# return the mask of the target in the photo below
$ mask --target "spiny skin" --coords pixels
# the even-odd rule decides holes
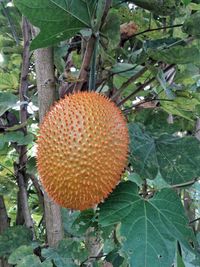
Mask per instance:
[[[110,101],[105,97],[99,94],[92,92],[81,92],[66,97],[55,104],[45,117],[43,123],[41,124],[37,143],[38,144],[37,155],[37,164],[42,183],[47,192],[52,199],[61,206],[73,209],[83,210],[93,206],[107,197],[119,181],[122,173],[127,163],[128,145],[129,141],[127,125],[121,111]]]

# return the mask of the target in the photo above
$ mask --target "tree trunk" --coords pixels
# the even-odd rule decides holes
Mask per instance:
[[[35,51],[35,64],[36,68],[37,86],[38,91],[39,113],[39,117],[41,123],[46,113],[55,100],[55,82],[54,73],[53,54],[53,50],[50,48],[43,49],[39,49]],[[56,246],[59,240],[61,240],[63,236],[63,231],[61,215],[60,207],[53,202],[48,196],[46,192],[44,192],[44,197],[45,219],[46,226],[47,240],[49,246]]]
[[[5,205],[3,196],[0,195],[0,234],[2,234],[6,229],[7,228],[9,227],[9,217],[8,217]],[[0,259],[0,267],[9,267],[11,266],[7,263],[5,259],[1,258]]]

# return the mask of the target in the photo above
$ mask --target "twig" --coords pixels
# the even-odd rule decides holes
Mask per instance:
[[[96,42],[98,41],[98,36],[97,38],[98,32],[95,32],[97,33],[91,35],[90,39],[89,39],[87,44],[86,49],[84,56],[82,65],[80,71],[78,79],[74,86],[73,90],[74,92],[81,91],[82,88],[85,82],[87,82],[88,78],[88,75],[90,71],[90,65],[92,58]],[[111,0],[106,0],[108,1],[105,1],[104,11],[102,16],[101,23],[99,29],[100,31],[103,26],[105,22],[107,16],[112,2]],[[92,89],[95,90],[95,88]]]
[[[81,261],[80,267],[83,267],[85,263],[91,259],[99,259],[103,258],[107,256],[107,254],[102,254],[104,255],[91,256],[86,259],[82,262]]]
[[[112,99],[114,102],[119,95],[120,95],[123,90],[127,88],[127,86],[134,82],[136,80],[146,72],[148,68],[146,66],[139,71],[133,76],[128,79],[128,80],[124,82],[114,95],[111,99]]]
[[[155,79],[156,81],[156,77],[154,77],[150,79],[141,85],[134,91],[129,95],[122,100],[117,104],[117,106],[121,106],[122,105],[128,100],[142,90],[147,86],[153,82]]]
[[[83,84],[87,81],[89,70],[89,68],[91,60],[92,57],[95,44],[96,38],[93,34],[88,41],[86,48],[86,50],[84,56],[83,61],[78,78],[78,81],[75,83],[73,91],[76,92],[81,91]]]
[[[19,162],[14,164],[15,176],[17,177],[17,181],[19,189],[19,197],[18,201],[21,209],[18,209],[18,212],[22,212],[23,218],[27,227],[31,229],[34,239],[35,235],[33,222],[29,208],[28,204],[27,181],[26,165],[27,163],[27,145],[23,145],[19,147]],[[22,16],[22,31],[24,43],[23,51],[22,64],[19,92],[20,100],[22,102],[26,101],[26,99],[28,88],[28,77],[30,61],[30,54],[29,50],[30,40],[30,26],[26,18]],[[21,124],[26,125],[23,127],[23,131],[26,136],[27,130],[26,124],[27,120],[27,103],[20,105],[20,118]]]
[[[3,12],[8,21],[9,26],[11,30],[13,37],[17,45],[19,45],[19,40],[16,32],[15,27],[12,21],[9,13],[7,9],[8,8],[5,8],[4,4],[1,0],[1,4],[2,6]]]
[[[146,198],[147,194],[148,196],[147,189],[147,182],[145,178],[142,186],[142,192],[143,198]]]
[[[194,179],[192,180],[184,183],[172,185],[171,188],[179,188],[186,187],[192,185],[196,182],[198,181],[198,179]]]
[[[177,24],[175,25],[174,25],[162,27],[155,28],[151,29],[147,29],[143,31],[137,33],[131,36],[129,39],[139,35],[143,35],[142,34],[151,32],[156,31],[162,30],[169,29],[177,27],[180,27],[184,25],[182,24]]]
[[[199,218],[197,218],[189,222],[189,224],[191,224],[195,222],[200,220],[200,216]]]
[[[44,209],[44,198],[43,193],[40,187],[40,185],[37,179],[34,175],[30,175],[30,178],[32,182],[34,187],[35,187],[39,200],[40,203],[42,208]]]

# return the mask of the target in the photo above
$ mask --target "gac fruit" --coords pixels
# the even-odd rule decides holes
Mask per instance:
[[[94,92],[81,92],[67,96],[63,99],[57,102],[46,115],[43,122],[40,127],[37,143],[37,163],[39,175],[42,183],[49,196],[59,205],[68,208],[82,210],[92,207],[107,197],[118,183],[127,163],[128,146],[129,140],[126,122],[120,110],[114,103],[104,96]]]

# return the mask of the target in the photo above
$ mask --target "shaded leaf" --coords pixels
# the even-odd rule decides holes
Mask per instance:
[[[18,98],[13,94],[9,92],[0,92],[0,116],[4,114],[6,111],[15,106],[17,101],[18,101]]]
[[[102,33],[108,38],[104,38],[101,40],[103,40],[105,44],[104,44],[106,48],[111,49],[113,49],[117,47],[119,43],[120,39],[120,24],[119,17],[116,13],[112,12],[110,12],[102,29]]]
[[[130,140],[130,161],[134,169],[142,178],[149,179],[154,179],[159,172],[163,178],[167,183],[172,184],[179,184],[187,182],[197,178],[200,176],[200,164],[199,166],[200,158],[200,142],[196,138],[187,136],[188,137],[181,137],[165,134],[156,137],[146,131],[144,127],[140,124],[133,123],[129,125]]]
[[[9,257],[8,262],[9,264],[13,264],[13,265],[17,264],[25,257],[29,255],[32,255],[33,253],[33,248],[30,246],[23,245],[23,246],[18,247],[17,249],[13,251],[11,255]]]
[[[114,74],[119,74],[117,75],[123,76],[128,78],[134,75],[142,69],[142,67],[140,66],[135,65],[127,63],[118,63],[116,64],[111,68],[111,72]]]
[[[31,267],[53,267],[53,264],[48,260],[41,263],[39,257],[38,257],[34,255],[29,255],[25,257],[18,263],[20,264],[17,264],[17,267],[28,267],[26,266]]]
[[[155,60],[160,61],[162,61],[169,64],[175,64],[173,63],[179,64],[198,63],[199,63],[200,59],[200,52],[198,48],[194,46],[190,47],[184,47],[179,45],[177,46],[172,47],[162,50],[155,50],[149,49],[148,51],[148,55]]]
[[[131,0],[133,1],[129,1],[145,9],[149,10],[154,13],[158,15],[162,15],[165,16],[173,14],[177,9],[177,8],[180,3],[180,1],[168,0],[164,1],[154,0],[151,1],[147,0]]]
[[[200,21],[200,12],[195,12],[195,13],[189,16],[188,19],[185,20],[183,27],[183,31],[190,35],[197,36],[195,37],[200,37],[200,29],[199,25]]]
[[[32,234],[30,230],[23,226],[14,226],[16,227],[11,227],[5,230],[3,234],[1,235],[0,236],[0,256],[7,256],[11,254],[15,249],[22,245],[29,245],[32,239]]]
[[[183,207],[179,198],[173,190],[169,189],[164,189],[154,195],[154,197],[148,200],[141,198],[138,194],[136,185],[131,182],[125,182],[120,184],[107,200],[107,201],[100,205],[100,210],[99,221],[102,226],[107,226],[111,224],[119,224],[120,241],[122,246],[122,253],[128,257],[131,267],[137,266],[138,267],[161,267],[159,266],[167,267],[171,266],[174,259],[176,248],[176,240],[178,240],[186,247],[193,251],[189,242],[194,239],[192,231],[188,226],[188,221],[185,216]]]
[[[77,266],[74,262],[75,259],[83,260],[88,257],[88,254],[86,249],[80,245],[80,243],[74,240],[70,239],[64,239],[60,241],[58,247],[55,249],[51,248],[45,249],[42,250],[42,256],[44,256],[46,258],[53,260],[53,261],[57,267],[63,267],[63,266],[67,267],[69,266],[70,267]]]
[[[0,73],[0,82],[1,80],[0,86],[0,90],[11,90],[9,91],[17,89],[19,84],[18,80],[18,76],[15,75],[15,73]]]
[[[198,93],[192,93],[185,91],[181,91],[183,92],[178,92],[175,94],[174,95],[176,96],[174,100],[173,98],[173,101],[169,101],[166,100],[169,100],[168,97],[165,101],[161,101],[161,106],[164,110],[170,114],[175,115],[177,115],[191,121],[195,119],[196,119],[196,117],[200,116],[200,108],[199,110],[200,104],[200,98]],[[165,93],[161,93],[159,96],[159,97],[164,99],[166,98]]]
[[[26,145],[30,144],[33,140],[33,135],[29,134],[28,133],[25,137],[23,133],[24,132],[14,131],[12,132],[8,132],[4,134],[0,134],[0,142],[5,143],[11,142],[15,142],[19,144],[17,145]]]
[[[120,256],[117,250],[113,250],[115,251],[112,251],[107,255],[105,259],[107,260],[105,261],[112,263],[112,266],[115,267],[120,267],[123,262],[124,262],[124,258]]]
[[[32,41],[31,45],[31,49],[35,49],[37,48],[51,46],[58,43],[71,37],[82,29],[87,27],[91,27],[91,17],[94,10],[95,5],[96,1],[89,1],[79,0],[75,1],[67,0],[28,0],[15,0],[14,2],[21,12],[30,20],[32,24],[40,28],[40,32],[38,36]]]

